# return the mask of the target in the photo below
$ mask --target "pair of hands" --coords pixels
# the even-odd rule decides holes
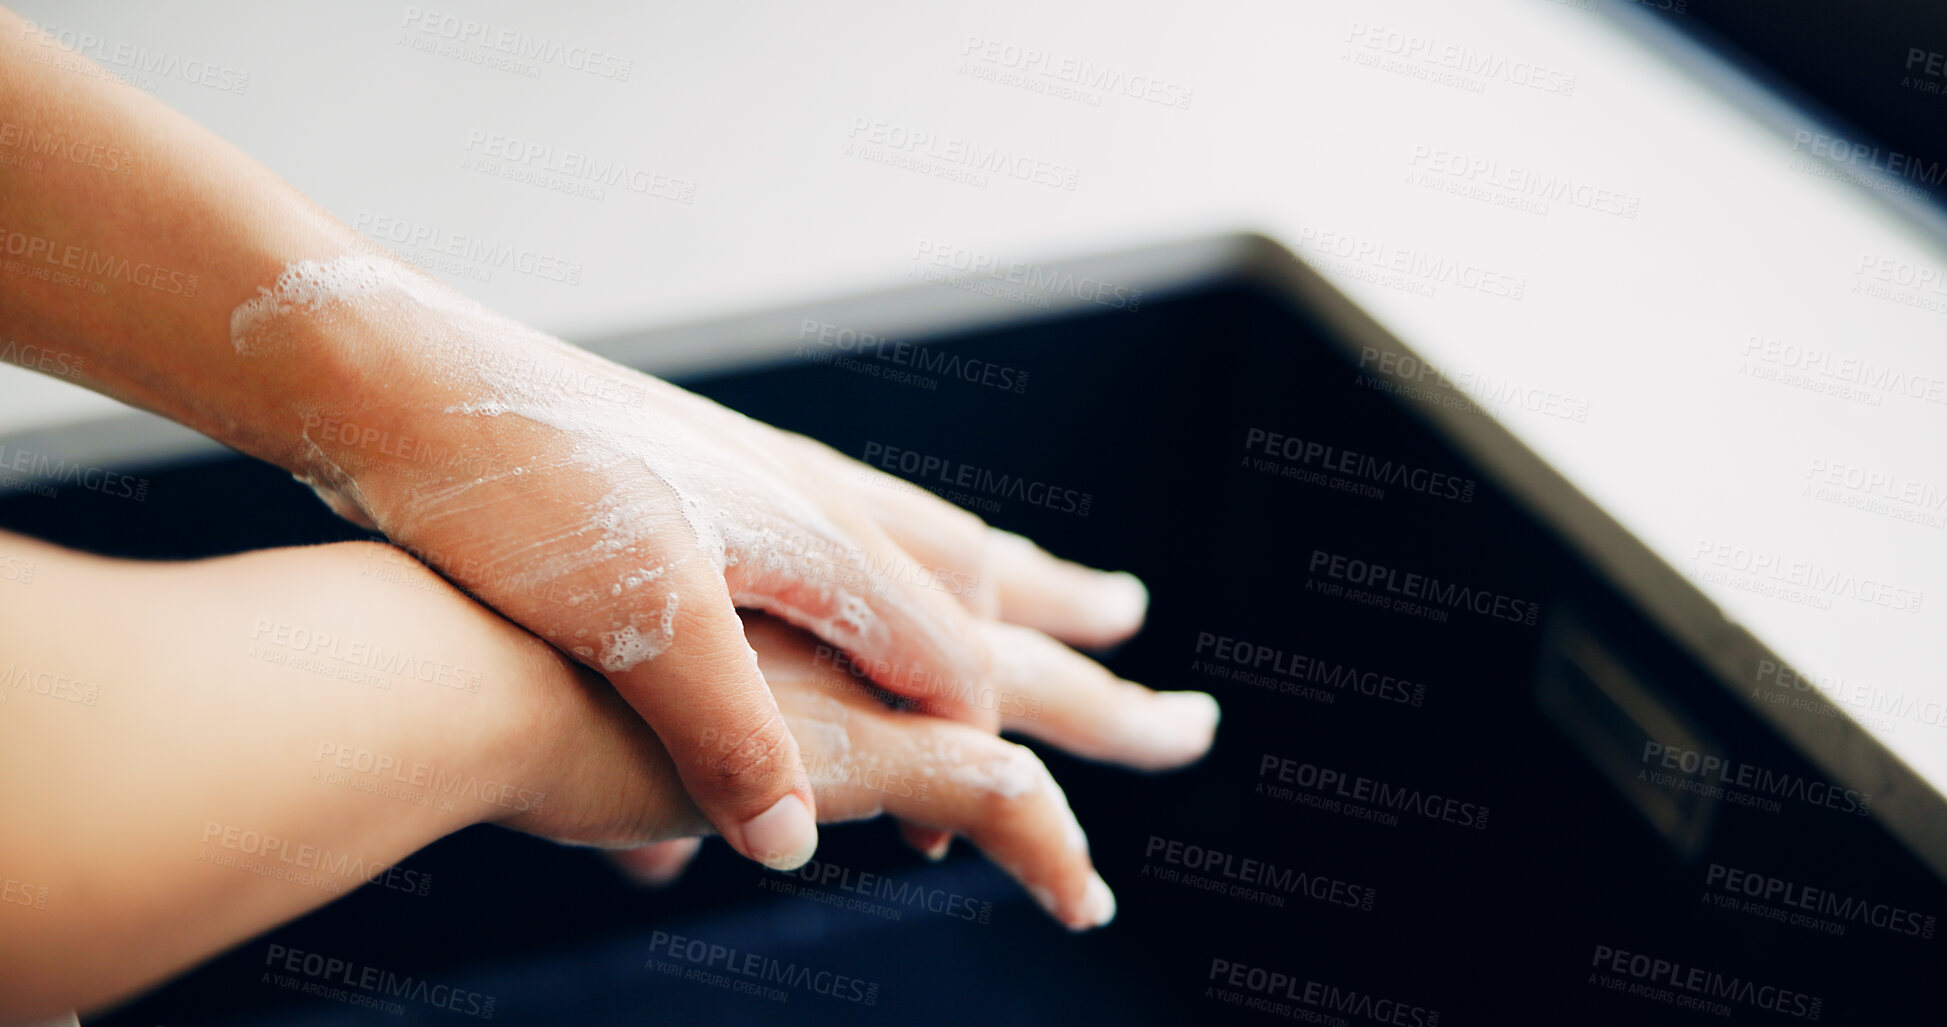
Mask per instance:
[[[333,383],[293,405],[288,463],[339,513],[381,531],[486,603],[602,674],[658,735],[695,806],[735,849],[774,868],[797,867],[813,854],[820,809],[808,758],[737,611],[758,610],[813,634],[914,709],[992,733],[1003,725],[1007,697],[1076,688],[1102,706],[1055,704],[1051,719],[1010,724],[1089,756],[1161,767],[1187,762],[1207,748],[1217,709],[1207,695],[1095,688],[1107,673],[1060,642],[1096,647],[1123,640],[1141,625],[1147,595],[1135,577],[1083,569],[807,438],[783,432],[508,320],[386,256],[358,249],[332,260],[299,262],[233,312],[230,338],[238,360],[273,373],[328,353]],[[907,833],[921,849],[938,850],[945,836],[920,828]],[[672,858],[667,849],[637,861],[656,868]],[[409,351],[381,343],[411,338]]]
[[[893,815],[909,838],[964,836],[1023,885],[1051,916],[1075,931],[1104,925],[1115,915],[1114,895],[1092,867],[1086,837],[1059,786],[1033,751],[969,724],[889,708],[828,645],[767,615],[746,614],[746,634],[805,763],[821,820],[830,823]],[[696,850],[694,841],[666,842],[644,849],[645,841],[702,833],[710,828],[678,780],[672,756],[603,682],[583,670],[578,685],[551,682],[536,701],[569,704],[550,729],[596,751],[629,755],[575,766],[566,781],[550,786],[567,801],[500,820],[503,825],[563,842],[633,849],[636,863],[668,876]],[[1019,629],[997,626],[1000,633],[1023,632],[1021,677],[1005,671],[993,683],[1017,697],[1003,714],[1003,726],[1071,751],[1142,769],[1167,769],[1201,756],[1210,735],[1166,751],[1125,728],[1150,716],[1159,696],[1100,670],[1068,678],[1041,673],[1036,651],[1051,644]]]
[[[763,610],[850,654],[878,685],[931,713],[993,731],[1002,719],[980,690],[1012,655],[986,628],[1003,621],[1084,647],[1112,643],[1139,627],[1147,597],[1136,579],[1081,569],[810,441],[775,430],[497,315],[376,247],[231,146],[111,76],[78,75],[45,59],[46,41],[0,10],[0,113],[27,138],[80,138],[139,156],[142,175],[56,174],[0,166],[0,222],[21,237],[58,241],[62,261],[92,252],[182,273],[157,287],[102,281],[84,304],[66,281],[9,275],[0,286],[0,334],[21,344],[8,353],[60,353],[82,384],[178,421],[299,475],[345,515],[376,528],[507,617],[603,674],[668,747],[685,787],[715,830],[740,852],[778,867],[800,864],[816,848],[816,801],[798,747],[745,639],[738,608]],[[1215,717],[1208,700],[1179,700],[1113,722],[1164,751],[1188,750]],[[1057,680],[1093,672],[1083,656],[1039,644],[1032,655]]]
[[[392,860],[465,823],[494,817],[553,838],[631,849],[638,866],[667,872],[684,847],[639,848],[713,829],[741,853],[781,869],[801,864],[816,848],[816,821],[891,811],[923,851],[967,832],[1071,925],[1099,923],[1111,908],[1059,793],[1030,754],[995,737],[1004,725],[1091,757],[1158,769],[1192,760],[1209,745],[1218,711],[1201,693],[1151,693],[1120,681],[1065,645],[1111,645],[1140,627],[1147,595],[1135,578],[1083,569],[815,443],[774,429],[498,316],[375,248],[260,165],[146,94],[46,57],[18,18],[0,9],[0,114],[27,138],[73,138],[137,155],[138,176],[0,167],[0,225],[49,247],[48,263],[93,253],[159,270],[146,284],[88,270],[94,288],[78,303],[72,275],[8,276],[0,286],[0,331],[11,354],[56,354],[80,383],[292,470],[345,516],[382,531],[442,577],[406,562],[427,587],[409,592],[346,570],[344,547],[261,554],[192,566],[137,567],[46,551],[34,603],[0,625],[0,647],[44,677],[101,684],[100,708],[23,697],[0,722],[0,853],[63,904],[61,916],[0,927],[0,1017],[90,1005],[166,975],[324,900],[316,894],[200,858],[236,830],[338,845]],[[497,669],[506,688],[464,697],[416,684],[376,693],[243,652],[268,602],[301,600],[285,624],[336,625],[382,647]],[[531,811],[431,811],[323,783],[293,800],[331,738],[544,786],[577,801]],[[924,801],[871,786],[889,773],[934,783]],[[756,610],[818,638],[816,643],[738,611]],[[867,670],[872,692],[825,653]],[[48,765],[69,773],[41,787]]]
[[[387,888],[413,877],[384,870],[430,842],[475,823],[496,823],[557,841],[632,853],[667,873],[712,826],[682,778],[682,760],[599,674],[475,601],[400,550],[373,541],[257,552],[185,565],[91,558],[0,533],[0,557],[34,570],[31,583],[0,582],[23,600],[0,627],[10,672],[0,686],[1,876],[46,898],[45,911],[0,907],[0,1020],[100,1005],[133,992],[320,905],[379,871]],[[914,839],[964,835],[1017,879],[1054,918],[1076,930],[1104,924],[1116,910],[1063,793],[1031,751],[979,726],[896,707],[836,649],[765,614],[745,613],[739,628],[797,749],[820,818],[828,822],[892,814]],[[1089,757],[1159,770],[1196,758],[1209,745],[1214,706],[1197,692],[1170,698],[1118,679],[1043,635],[1018,626],[981,621],[984,643],[1001,654],[981,686],[1000,695],[1003,726]]]

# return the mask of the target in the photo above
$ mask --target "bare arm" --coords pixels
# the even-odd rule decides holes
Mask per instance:
[[[998,661],[989,624],[1003,619],[1081,646],[1115,643],[1140,627],[1147,595],[1135,578],[1081,569],[842,455],[601,359],[490,311],[367,244],[252,160],[151,98],[106,79],[10,14],[0,13],[0,131],[127,158],[128,174],[89,163],[0,167],[0,331],[32,351],[79,357],[83,384],[179,421],[298,475],[344,516],[378,529],[503,614],[605,676],[672,749],[687,791],[736,850],[777,868],[800,865],[816,848],[815,801],[796,740],[758,669],[736,610],[763,609],[858,657],[883,687],[917,700],[927,711],[993,729],[1000,716],[971,697]],[[1088,661],[1062,649],[1053,658],[1078,675]]]
[[[277,363],[247,364],[236,361],[228,330],[232,311],[294,261],[357,246],[357,236],[257,162],[147,94],[91,71],[89,62],[61,49],[10,11],[0,10],[0,119],[16,153],[49,152],[37,169],[18,162],[0,163],[0,334],[37,350],[79,357],[83,380],[92,388],[185,424],[232,446],[286,467],[295,467],[293,440],[281,423],[295,401],[335,382],[329,352],[302,353]]]
[[[607,684],[386,545],[359,543],[272,551],[188,564],[144,564],[87,557],[0,532],[0,654],[0,949],[0,1021],[98,1005],[141,989],[359,886],[423,892],[439,885],[395,864],[419,847],[471,823],[493,822],[573,844],[625,848],[708,832],[710,824],[686,794],[671,755]],[[1023,882],[1054,916],[1076,929],[1100,925],[1114,911],[1060,790],[1030,751],[958,722],[888,710],[801,633],[760,617],[749,631],[789,724],[806,738],[806,761],[823,818],[834,822],[890,813],[907,823],[965,835]],[[1208,729],[1184,728],[1185,710],[1215,715],[1207,695],[1156,695],[1100,672],[1065,680],[1030,654],[1016,676],[995,679],[994,690],[1014,696],[1012,726],[1091,757],[1158,769],[1198,758],[1211,741]]]

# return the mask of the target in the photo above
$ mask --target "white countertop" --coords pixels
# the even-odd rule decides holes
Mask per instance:
[[[1937,787],[1947,780],[1947,282],[1947,253],[1890,207],[1824,174],[1826,143],[1760,123],[1585,5],[1531,0],[1164,4],[800,5],[656,5],[629,15],[479,2],[465,8],[356,1],[292,12],[280,5],[206,4],[197,16],[124,1],[71,14],[52,0],[26,0],[21,16],[104,39],[95,53],[270,166],[339,216],[424,262],[440,248],[511,253],[506,267],[462,259],[447,281],[566,338],[585,338],[907,281],[924,250],[1035,260],[1234,228],[1257,229],[1289,244],[1452,377],[1464,377],[1501,421],[1755,633],[1800,667]],[[98,417],[117,405],[62,382],[0,368],[0,433]],[[480,170],[544,145],[524,169],[572,185],[571,168],[622,162],[629,176],[597,199]],[[967,165],[994,148],[1007,155],[999,171]],[[928,157],[937,175],[886,162]]]

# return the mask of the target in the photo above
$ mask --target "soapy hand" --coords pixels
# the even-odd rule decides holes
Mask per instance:
[[[231,316],[232,345],[245,362],[330,352],[333,386],[296,417],[298,473],[340,514],[378,529],[509,618],[601,672],[656,731],[695,803],[736,850],[778,869],[801,865],[815,850],[817,810],[798,747],[749,644],[737,608],[761,610],[823,639],[825,662],[845,661],[918,709],[993,731],[1018,697],[994,682],[1079,679],[1105,672],[1053,638],[1089,647],[1117,642],[1140,627],[1147,593],[1133,576],[1085,570],[808,439],[778,430],[506,319],[381,254],[356,252],[329,262],[299,262]],[[1216,711],[1206,696],[1175,695],[1077,726],[1076,743],[1169,765],[1206,746]]]
[[[890,709],[858,682],[852,670],[821,659],[815,639],[764,615],[747,614],[747,636],[801,750],[825,823],[891,814],[906,826],[962,834],[1024,886],[1051,915],[1074,930],[1099,927],[1113,917],[1116,901],[1091,864],[1086,838],[1059,786],[1033,751],[966,724]],[[572,694],[567,686],[555,689],[541,734],[583,738],[585,743],[566,759],[550,761],[549,793],[570,798],[501,820],[503,825],[565,842],[615,847],[702,830],[701,816],[670,779],[669,758],[598,681]],[[1019,667],[1001,670],[994,684],[1019,697],[1004,718],[1007,727],[1091,758],[1158,771],[1200,758],[1210,742],[1216,706],[1202,693],[1155,693],[1121,680],[1098,667],[1072,666],[1069,677],[1034,661],[1037,651],[1060,647],[1043,639],[1023,646],[1031,658]],[[1205,707],[1204,732],[1185,735],[1167,751],[1155,745],[1154,724],[1160,712],[1193,706]],[[637,848],[643,876],[672,875],[697,847],[692,839]],[[1028,630],[988,624],[1001,639]]]

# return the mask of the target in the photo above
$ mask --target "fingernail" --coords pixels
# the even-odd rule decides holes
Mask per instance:
[[[1079,931],[1102,927],[1112,921],[1117,911],[1117,904],[1113,893],[1098,873],[1092,873],[1085,890],[1080,909],[1080,920],[1070,925],[1071,929]]]
[[[616,865],[634,882],[647,888],[662,888],[672,883],[684,873],[701,844],[701,839],[685,840],[630,850],[621,850],[611,854]]]
[[[634,882],[644,887],[655,889],[665,888],[676,881],[688,867],[680,864],[673,866],[661,867],[651,870],[632,870],[628,873]]]
[[[1093,618],[1105,633],[1119,633],[1131,630],[1140,625],[1146,615],[1149,599],[1147,588],[1136,576],[1126,571],[1098,574],[1090,603],[1093,613]]]
[[[810,810],[796,794],[787,794],[767,810],[743,824],[741,830],[745,854],[772,869],[782,871],[794,870],[806,863],[816,851],[818,840],[816,824]]]
[[[1151,769],[1170,768],[1201,757],[1210,748],[1220,716],[1219,704],[1210,694],[1194,691],[1158,692],[1151,703],[1133,705],[1125,727],[1133,756],[1140,753],[1149,757],[1141,763]]]
[[[952,835],[947,835],[922,851],[923,857],[932,862],[940,862],[944,860],[950,848],[952,841]]]
[[[1158,701],[1163,716],[1176,725],[1178,736],[1189,742],[1196,751],[1208,749],[1221,716],[1220,706],[1212,695],[1199,691],[1173,691],[1159,694]]]

